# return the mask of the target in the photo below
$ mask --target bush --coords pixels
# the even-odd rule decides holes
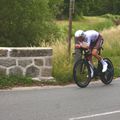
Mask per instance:
[[[63,10],[64,8],[63,9],[64,4],[64,0],[49,0],[49,6],[53,14],[56,18],[60,19],[60,18],[62,15]]]
[[[94,30],[98,31],[102,31],[103,29],[107,29],[113,26],[113,22],[110,20],[106,19],[105,21],[98,24],[95,24],[93,27]]]
[[[106,14],[102,16],[109,19],[111,19],[115,24],[116,25],[120,25],[120,15],[114,15],[110,14]]]
[[[39,46],[39,43],[46,39],[46,41],[51,40],[52,37],[55,36],[58,31],[57,27],[55,25],[52,21],[52,14],[50,11],[48,4],[48,0],[21,0],[0,0],[0,46],[8,46],[6,47],[12,46],[16,47],[17,46]]]

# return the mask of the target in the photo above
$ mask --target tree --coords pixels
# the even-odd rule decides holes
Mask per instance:
[[[55,35],[53,34],[55,33],[50,31],[55,31],[56,29],[53,22],[52,21],[52,15],[50,12],[48,4],[48,0],[8,0],[0,0],[0,46],[39,46],[39,43],[43,40],[49,40],[50,36],[51,36]]]
[[[113,0],[111,1],[113,5],[112,4],[113,8],[113,14],[120,14],[120,0]]]
[[[49,6],[53,14],[56,18],[60,18],[58,17],[62,16],[63,8],[64,4],[64,0],[49,0]]]
[[[120,14],[120,0],[103,0],[105,1],[101,0],[75,0],[75,13],[74,17],[84,15],[102,15],[107,13],[116,14]],[[64,8],[63,12],[64,16],[68,18],[69,8],[69,1],[71,0],[64,0]]]

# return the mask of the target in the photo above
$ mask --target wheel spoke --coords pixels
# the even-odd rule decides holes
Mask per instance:
[[[76,62],[74,74],[74,79],[76,83],[79,87],[86,87],[89,83],[90,82],[89,71],[87,65],[84,61],[82,61],[77,63]]]

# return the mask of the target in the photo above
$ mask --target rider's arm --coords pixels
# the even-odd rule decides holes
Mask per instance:
[[[79,42],[79,44],[75,44],[75,48],[82,48],[89,49],[89,45],[85,42]]]
[[[81,42],[83,43],[80,43],[80,47],[87,49],[89,49],[89,44],[85,42]]]
[[[81,47],[86,49],[90,49],[89,48],[91,41],[90,37],[86,37],[84,40],[84,41],[81,42]]]

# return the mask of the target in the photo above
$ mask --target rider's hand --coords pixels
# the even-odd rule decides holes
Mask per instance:
[[[82,46],[80,44],[76,44],[75,47],[76,48],[80,48]]]

